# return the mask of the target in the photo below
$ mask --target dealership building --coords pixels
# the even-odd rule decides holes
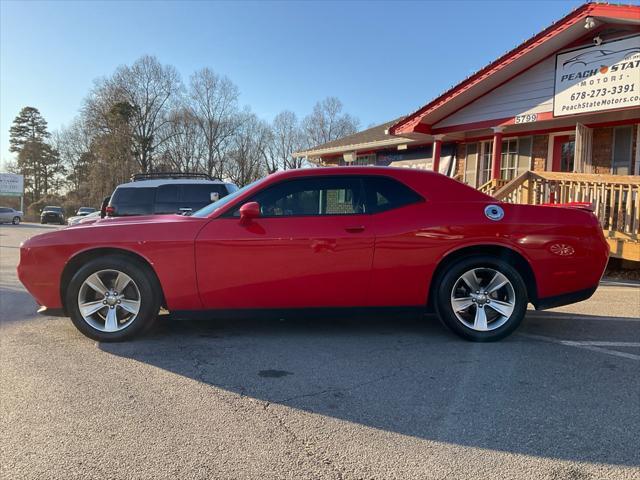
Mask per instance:
[[[301,152],[297,155],[319,165],[379,165],[437,170],[505,201],[528,203],[590,202],[601,220],[614,256],[640,262],[640,242],[638,237],[640,204],[640,6],[589,3],[580,7],[412,113],[384,124]]]

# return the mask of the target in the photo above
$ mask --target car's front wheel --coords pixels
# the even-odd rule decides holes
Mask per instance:
[[[118,255],[114,255],[92,260],[81,267],[72,278],[66,293],[66,307],[73,323],[82,333],[92,339],[105,342],[126,340],[134,336],[151,325],[157,316],[161,304],[160,287],[155,276],[149,267],[140,262]]]
[[[437,286],[436,310],[442,322],[455,333],[468,340],[483,342],[500,340],[510,334],[519,326],[525,315],[528,301],[527,288],[521,276],[515,268],[507,262],[491,256],[475,256],[462,259],[449,267]]]
[[[19,216],[15,216],[12,220],[12,224],[14,225],[18,225],[20,222],[20,218]]]

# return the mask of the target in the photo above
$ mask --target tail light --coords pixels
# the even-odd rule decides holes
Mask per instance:
[[[111,206],[107,206],[105,209],[105,212],[107,216],[114,216],[116,211],[115,207]]]

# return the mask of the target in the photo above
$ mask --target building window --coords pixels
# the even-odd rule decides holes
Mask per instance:
[[[492,158],[493,152],[493,141],[486,141],[481,143],[481,153],[480,172],[478,186],[482,186],[491,179]]]
[[[507,180],[515,178],[517,169],[518,157],[518,139],[510,139],[502,141],[501,166],[501,178]]]
[[[376,165],[376,154],[372,154],[356,155],[355,161],[347,162],[342,157],[339,161],[339,166],[359,166]]]
[[[619,175],[631,175],[632,146],[633,126],[615,127],[614,132],[612,154],[612,173]]]
[[[473,143],[471,144],[467,144],[466,149],[466,155],[464,175],[464,182],[473,187],[477,187],[477,183],[478,153],[478,143]]]

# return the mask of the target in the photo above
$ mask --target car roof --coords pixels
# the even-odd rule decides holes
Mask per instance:
[[[283,171],[279,171],[271,175],[271,177],[278,177],[282,178],[287,177],[307,176],[328,175],[343,175],[347,174],[354,175],[366,175],[405,176],[406,174],[419,176],[423,175],[432,176],[438,176],[440,175],[432,171],[417,169],[412,169],[399,167],[377,166],[343,166],[339,167],[318,167],[294,169]]]
[[[182,179],[154,179],[152,180],[144,180],[125,183],[118,186],[117,188],[151,188],[165,185],[178,184],[176,185],[185,184],[209,184],[226,185],[230,183],[217,180]]]

